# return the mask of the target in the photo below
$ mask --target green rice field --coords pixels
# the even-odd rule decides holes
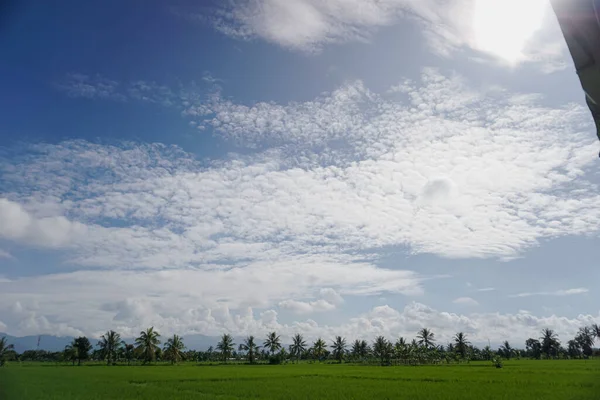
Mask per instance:
[[[493,368],[490,363],[477,362],[434,366],[402,366],[390,367],[325,364],[249,365],[222,365],[212,366],[190,363],[176,365],[126,366],[85,365],[81,367],[39,363],[23,364],[11,363],[0,370],[0,400],[28,399],[78,400],[87,399],[220,399],[422,399],[507,399],[514,400],[537,399],[600,399],[600,360],[512,360],[505,363],[502,369]]]

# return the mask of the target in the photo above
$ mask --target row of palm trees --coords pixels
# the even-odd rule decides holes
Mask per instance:
[[[108,365],[113,365],[119,360],[126,360],[129,365],[133,359],[141,360],[144,364],[160,359],[169,361],[174,364],[186,359],[203,360],[212,360],[215,353],[220,361],[227,362],[232,358],[238,360],[242,359],[252,364],[261,359],[266,359],[273,363],[291,360],[298,362],[302,359],[315,360],[332,359],[340,363],[347,359],[353,361],[370,362],[374,360],[382,364],[389,364],[393,360],[412,363],[437,363],[443,360],[490,360],[497,355],[507,359],[524,356],[532,358],[558,358],[562,357],[579,358],[592,356],[595,338],[600,338],[600,326],[596,324],[591,326],[581,328],[573,339],[568,341],[566,348],[562,347],[556,333],[550,329],[543,329],[539,339],[530,338],[525,341],[526,349],[522,351],[516,350],[506,340],[496,352],[487,346],[481,350],[471,344],[465,332],[458,332],[447,346],[436,345],[435,333],[426,328],[421,329],[410,343],[402,337],[393,343],[382,336],[377,337],[371,345],[366,340],[355,340],[349,349],[345,338],[337,335],[329,345],[320,337],[309,346],[301,334],[294,335],[287,349],[282,346],[281,337],[274,332],[270,332],[260,346],[255,336],[247,336],[236,349],[234,339],[230,334],[224,334],[216,346],[216,354],[211,347],[207,352],[186,351],[182,338],[176,334],[168,338],[161,350],[160,334],[152,327],[142,331],[132,345],[122,341],[119,333],[111,330],[102,335],[97,344],[98,350],[90,355],[93,347],[87,337],[76,337],[63,351],[63,360],[79,363],[90,358],[105,360]],[[7,344],[6,338],[0,338],[0,365],[2,365],[8,353],[13,351],[12,346]]]
[[[111,330],[102,335],[97,345],[99,349],[99,355],[101,359],[106,360],[108,366],[115,364],[118,359],[126,359],[129,365],[134,358],[140,359],[145,363],[151,362],[158,358],[171,361],[171,363],[177,363],[183,359],[183,353],[185,349],[182,338],[178,335],[174,335],[168,339],[161,350],[160,347],[160,334],[151,327],[144,331],[140,332],[140,336],[135,339],[134,344],[128,344],[121,340],[120,334]],[[70,344],[66,346],[64,353],[64,359],[80,365],[82,361],[90,358],[90,352],[92,349],[92,345],[87,337],[77,337]]]

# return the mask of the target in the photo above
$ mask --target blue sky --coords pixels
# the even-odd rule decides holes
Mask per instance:
[[[600,279],[595,263],[600,218],[595,131],[562,36],[549,6],[541,0],[522,7],[517,1],[357,0],[233,0],[229,2],[165,1],[140,4],[117,2],[63,2],[59,8],[40,2],[13,6],[2,21],[0,73],[2,115],[0,145],[0,330],[15,335],[47,333],[96,335],[110,328],[129,336],[152,324],[165,333],[259,335],[274,329],[287,338],[298,331],[313,339],[341,334],[351,338],[413,336],[420,327],[431,327],[443,344],[456,332],[465,331],[474,343],[522,341],[549,326],[566,339],[581,326],[600,321],[599,295],[592,284]],[[511,14],[511,30],[501,20]]]

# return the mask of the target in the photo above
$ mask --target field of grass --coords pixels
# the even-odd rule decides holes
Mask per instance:
[[[189,363],[172,366],[83,366],[79,367],[38,364],[12,364],[0,369],[0,400],[41,399],[65,400],[100,399],[222,399],[433,399],[508,399],[513,400],[542,399],[546,400],[557,399],[600,399],[600,360],[550,361],[510,360],[500,369],[495,369],[488,363],[474,363],[460,365],[380,367],[373,366],[308,364],[268,365],[238,365],[204,366]]]

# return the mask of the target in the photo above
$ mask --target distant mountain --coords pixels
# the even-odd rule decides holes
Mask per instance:
[[[64,350],[65,346],[73,341],[73,337],[58,337],[49,335],[31,336],[17,337],[2,333],[0,333],[0,337],[6,336],[8,344],[14,344],[15,351],[21,353],[27,350],[34,350],[38,348],[38,336],[39,338],[39,349],[50,351],[60,351]]]
[[[220,339],[219,337],[207,336],[199,334],[192,334],[190,335],[183,335],[183,341],[187,348],[191,350],[204,351],[211,347],[215,348]],[[63,337],[58,337],[50,335],[40,335],[39,349],[49,351],[62,351],[74,338],[69,336]],[[32,336],[16,337],[4,333],[0,333],[0,337],[6,336],[8,343],[13,344],[17,352],[21,353],[27,350],[34,350],[38,348],[38,336]],[[124,338],[123,340],[128,343],[133,343],[135,338]],[[90,338],[90,342],[95,346],[99,338]],[[242,342],[243,338],[233,338],[236,345]],[[166,341],[166,337],[161,337],[162,341]]]

